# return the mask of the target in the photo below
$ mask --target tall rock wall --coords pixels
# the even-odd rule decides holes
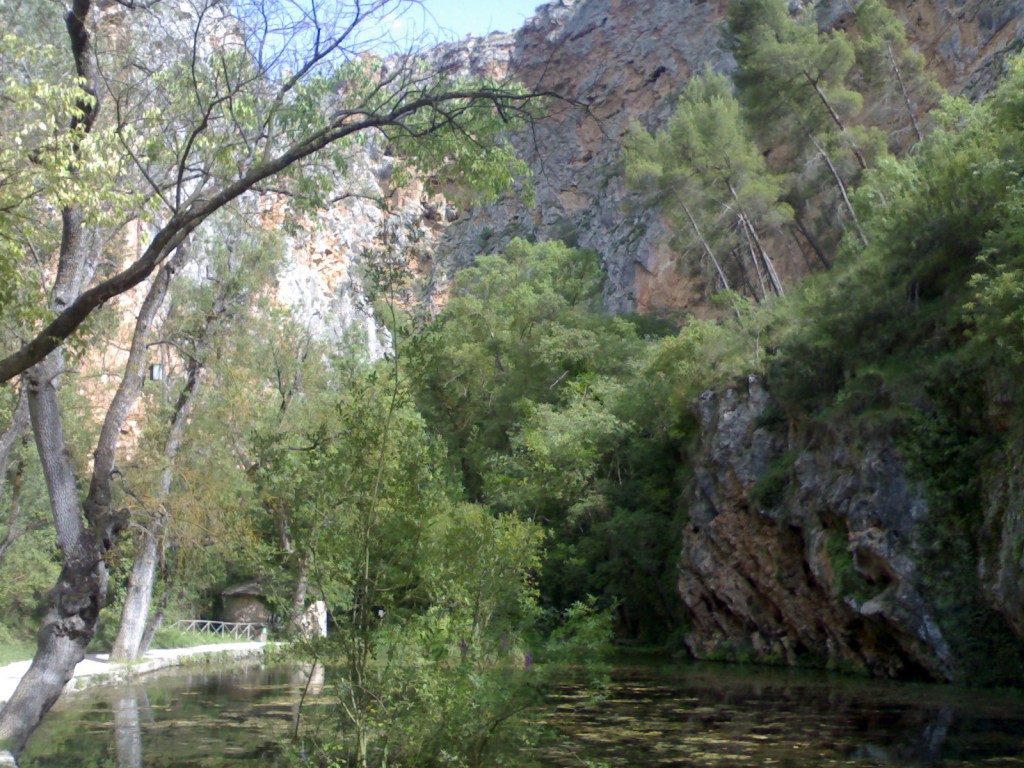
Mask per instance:
[[[702,437],[695,456],[694,479],[686,499],[688,521],[683,535],[678,588],[690,617],[685,644],[694,657],[760,660],[794,665],[818,664],[893,678],[978,681],[979,663],[998,681],[1005,658],[986,658],[984,648],[972,647],[982,626],[989,632],[982,643],[1005,643],[1019,656],[1024,639],[1024,525],[1018,451],[1011,448],[995,459],[984,493],[984,511],[970,572],[936,558],[935,545],[939,514],[930,507],[925,487],[914,479],[891,434],[860,434],[820,425],[802,432],[776,416],[769,394],[758,377],[752,377],[742,385],[704,395],[697,407]],[[959,625],[965,620],[976,622],[969,628]]]
[[[728,0],[555,0],[541,6],[519,31],[441,45],[427,54],[436,65],[455,71],[497,78],[512,76],[528,86],[555,91],[581,106],[555,102],[551,114],[512,139],[534,170],[535,205],[510,197],[495,204],[456,211],[442,197],[419,188],[405,191],[392,228],[415,246],[414,268],[423,276],[428,302],[442,302],[451,277],[482,253],[495,252],[515,236],[560,240],[600,252],[607,275],[606,307],[613,312],[684,311],[700,314],[707,307],[707,285],[678,251],[662,218],[626,189],[621,174],[621,142],[632,120],[654,130],[665,123],[689,77],[707,68],[728,71],[733,63],[720,44]],[[915,0],[892,4],[908,25],[908,34],[948,88],[977,96],[991,88],[1002,71],[1006,54],[1020,49],[1024,34],[1024,0]],[[381,219],[370,203],[350,201],[340,204],[317,223],[318,240],[349,244],[342,250],[321,251],[317,268],[304,268],[301,238],[295,251],[298,268],[289,278],[291,294],[304,293],[304,313],[327,319],[343,309],[371,326],[356,282],[339,295],[336,272],[359,276],[358,254],[377,243],[376,229],[367,223]],[[855,2],[819,3],[819,21],[824,27],[849,25]],[[808,269],[796,248],[782,249],[776,258],[785,277],[792,277]],[[387,170],[379,156],[365,160],[370,187],[382,188],[372,177]]]
[[[448,275],[472,261],[478,253],[497,250],[514,235],[553,238],[600,252],[608,277],[605,306],[613,312],[683,310],[699,314],[706,306],[707,287],[674,246],[664,221],[625,188],[621,175],[621,141],[632,119],[652,130],[664,125],[689,77],[707,68],[728,71],[734,64],[720,43],[728,0],[556,0],[545,5],[515,35],[511,47],[509,34],[474,43],[477,58],[489,46],[508,59],[508,71],[527,85],[552,90],[588,106],[586,111],[563,106],[516,140],[535,172],[536,205],[527,207],[514,199],[475,209],[446,232],[438,251],[438,267]],[[944,86],[976,97],[991,89],[1002,72],[1006,54],[1020,49],[1024,35],[1024,1],[918,0],[891,4],[907,24],[908,36],[925,54]],[[848,26],[856,2],[817,3],[822,27]],[[796,277],[808,268],[795,246],[778,250],[777,261],[785,277]]]
[[[528,208],[516,199],[473,210],[464,221],[448,230],[440,250],[446,254],[443,267],[453,271],[469,263],[480,253],[498,249],[514,235],[559,240],[600,252],[609,278],[605,305],[616,312],[675,307],[696,308],[702,296],[702,286],[687,277],[668,243],[669,233],[655,212],[630,205],[621,170],[621,141],[633,119],[651,127],[665,122],[677,96],[694,72],[727,64],[718,42],[725,3],[701,2],[602,0],[559,0],[541,7],[516,35],[509,70],[526,85],[556,92],[584,107],[554,102],[551,115],[516,140],[533,169],[537,204]]]

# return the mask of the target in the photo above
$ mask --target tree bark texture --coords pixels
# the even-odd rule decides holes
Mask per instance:
[[[27,377],[29,409],[37,447],[50,497],[58,544],[64,559],[59,579],[49,594],[50,603],[37,638],[37,651],[31,666],[0,713],[0,742],[16,754],[21,751],[29,736],[60,695],[94,635],[99,611],[106,598],[108,574],[103,557],[116,533],[116,523],[86,529],[72,465],[65,444],[57,397],[58,378],[63,369],[63,355],[59,350],[29,370]]]
[[[65,441],[57,392],[64,369],[64,352],[59,346],[34,362],[23,377],[32,428],[50,500],[58,545],[64,559],[58,581],[49,594],[49,605],[38,635],[36,653],[31,666],[0,713],[0,744],[16,754],[22,750],[29,736],[59,697],[95,633],[99,612],[106,599],[108,573],[104,557],[124,523],[117,515],[96,514],[87,518],[80,499],[75,473]],[[71,205],[62,209],[62,235],[57,269],[51,295],[51,310],[60,313],[73,303],[79,293],[90,261],[83,233],[81,212]],[[91,0],[75,0],[65,18],[77,70],[87,89],[95,93],[96,69],[86,24]],[[77,126],[89,131],[100,104],[81,104],[82,114],[74,119]]]
[[[189,375],[184,389],[176,404],[170,431],[164,449],[165,467],[161,475],[161,482],[156,502],[159,508],[151,516],[141,533],[140,547],[135,559],[129,578],[128,590],[122,610],[120,627],[111,654],[111,660],[122,662],[135,660],[146,651],[143,647],[159,561],[159,548],[166,531],[166,512],[163,506],[169,497],[173,476],[173,465],[184,439],[185,430],[196,398],[204,369],[198,362],[189,367]]]

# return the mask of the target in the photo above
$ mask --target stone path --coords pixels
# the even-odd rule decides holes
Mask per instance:
[[[90,654],[76,666],[74,676],[69,682],[64,691],[77,690],[95,684],[115,682],[169,667],[182,665],[187,659],[205,655],[238,658],[262,655],[267,642],[239,642],[235,643],[220,643],[177,649],[159,649],[149,651],[141,661],[128,665],[109,662],[108,654]],[[0,703],[7,702],[21,678],[30,667],[31,661],[20,661],[0,667]]]

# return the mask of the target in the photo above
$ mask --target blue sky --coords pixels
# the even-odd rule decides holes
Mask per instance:
[[[419,9],[411,10],[407,19],[416,26],[420,24],[443,39],[460,39],[469,34],[480,36],[492,31],[512,32],[522,26],[523,22],[533,14],[536,7],[543,4],[544,0],[422,0],[423,7],[432,19]]]

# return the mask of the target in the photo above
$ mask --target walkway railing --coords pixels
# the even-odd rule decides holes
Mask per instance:
[[[173,626],[184,631],[205,632],[231,637],[238,640],[265,640],[267,628],[266,624],[238,622],[228,622],[200,619],[181,619],[174,622]]]

